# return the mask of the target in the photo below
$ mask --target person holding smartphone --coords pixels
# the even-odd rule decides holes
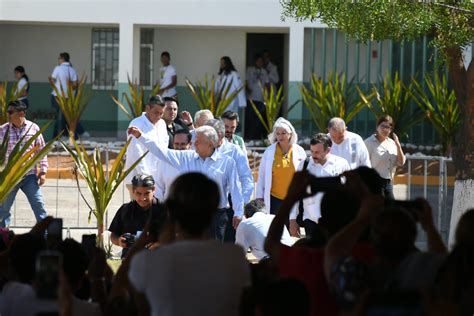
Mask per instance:
[[[383,193],[386,198],[394,199],[392,182],[395,174],[396,168],[404,165],[406,160],[402,147],[396,134],[392,132],[394,126],[394,122],[392,117],[388,115],[383,115],[378,119],[375,133],[364,141],[367,148],[372,166],[384,180]]]
[[[108,230],[111,232],[111,238],[112,243],[123,248],[122,257],[125,257],[128,250],[133,244],[135,240],[143,230],[150,216],[153,222],[164,222],[166,218],[165,212],[163,207],[154,196],[155,190],[155,182],[152,176],[147,175],[137,174],[132,178],[132,192],[134,199],[130,202],[122,205],[115,215]]]

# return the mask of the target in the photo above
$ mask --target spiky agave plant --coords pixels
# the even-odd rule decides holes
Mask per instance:
[[[60,135],[46,143],[42,149],[39,144],[35,144],[38,139],[47,128],[50,122],[43,126],[40,130],[27,140],[24,139],[26,135],[22,136],[13,148],[9,156],[7,157],[9,142],[9,131],[8,129],[0,145],[0,205],[6,199],[9,194],[23,178],[51,149],[55,141]],[[33,145],[31,149],[28,148]]]
[[[243,88],[243,86],[229,94],[229,92],[232,85],[232,79],[229,83],[225,82],[219,86],[216,82],[214,75],[209,81],[207,74],[203,81],[198,81],[194,84],[188,79],[185,80],[187,86],[196,102],[201,110],[206,109],[210,110],[215,117],[219,117],[223,114],[225,110],[238,95]]]
[[[351,121],[360,111],[364,106],[363,102],[358,102],[355,97],[355,91],[352,87],[353,79],[348,83],[345,74],[330,73],[326,82],[321,78],[319,78],[313,73],[308,87],[301,85],[300,90],[304,103],[309,111],[314,122],[320,131],[326,130],[329,120],[334,117],[340,117],[347,123]]]
[[[86,77],[82,76],[79,81],[76,88],[72,82],[67,81],[66,92],[61,84],[59,90],[53,82],[51,85],[56,94],[56,100],[61,111],[68,125],[68,134],[71,144],[74,139],[74,135],[78,124],[82,115],[88,104],[91,96],[89,91],[86,91]]]
[[[119,99],[112,95],[111,96],[112,99],[127,116],[130,120],[141,115],[142,114],[147,103],[145,97],[145,90],[144,86],[140,85],[137,80],[132,81],[128,76],[128,84],[129,92],[128,94],[124,92],[121,97],[126,101],[126,105],[119,100]],[[156,84],[150,92],[150,96],[156,95],[160,89],[160,85]]]
[[[137,165],[143,159],[147,152],[127,169],[125,169],[125,163],[124,159],[126,151],[131,140],[130,138],[119,152],[107,176],[100,156],[100,150],[96,147],[90,157],[84,146],[78,143],[73,139],[70,147],[64,143],[61,144],[70,155],[75,162],[76,170],[76,179],[79,191],[80,189],[77,177],[77,171],[83,177],[92,196],[93,200],[93,206],[82,196],[85,202],[90,209],[88,219],[90,221],[93,214],[97,221],[98,237],[98,245],[104,249],[103,237],[104,227],[104,221],[108,206],[112,198],[114,193],[125,178]]]

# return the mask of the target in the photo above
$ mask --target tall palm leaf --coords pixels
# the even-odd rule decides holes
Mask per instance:
[[[393,80],[389,74],[384,78],[381,91],[374,84],[370,94],[366,95],[357,87],[361,99],[364,104],[366,104],[376,117],[379,117],[383,115],[390,115],[393,119],[395,123],[394,132],[398,134],[401,137],[408,138],[408,131],[415,125],[422,121],[424,117],[424,114],[418,107],[412,111],[411,104],[413,97],[415,82],[414,78],[407,87],[399,77],[398,73],[395,73]]]
[[[51,122],[49,122],[29,139],[25,142],[25,136],[21,137],[15,146],[7,159],[7,155],[9,138],[9,129],[0,145],[0,205],[6,199],[8,195],[23,178],[50,150],[58,136],[54,139],[50,140],[41,150],[38,146],[33,146],[31,150],[27,150],[47,128]]]
[[[269,89],[264,88],[266,87],[261,87],[262,94],[265,107],[265,117],[263,117],[257,107],[251,99],[250,103],[255,113],[268,133],[272,133],[274,123],[278,115],[283,104],[284,99],[283,90],[283,85],[275,92],[276,87],[272,84]]]
[[[198,106],[201,110],[206,109],[210,110],[215,117],[220,117],[231,103],[238,95],[243,88],[243,86],[229,94],[229,92],[232,85],[232,79],[229,83],[225,82],[221,84],[217,84],[215,77],[213,76],[209,82],[207,75],[206,75],[203,82],[198,80],[194,85],[189,79],[185,80],[186,84],[192,95],[198,104]]]
[[[357,102],[355,95],[355,91],[352,87],[354,78],[348,83],[344,73],[340,75],[336,73],[329,74],[327,82],[324,82],[322,78],[318,78],[313,72],[310,82],[309,87],[302,85],[300,89],[303,101],[311,115],[314,122],[320,131],[326,130],[329,120],[334,117],[340,117],[347,123],[351,121],[360,111],[365,105],[361,102]]]
[[[144,86],[140,85],[137,80],[131,81],[132,80],[128,77],[129,94],[125,93],[122,94],[122,98],[126,100],[127,106],[126,106],[120,101],[115,96],[111,95],[112,100],[116,103],[123,112],[128,116],[130,120],[136,117],[141,116],[148,101],[145,98],[145,90]],[[150,92],[150,96],[156,95],[160,89],[159,83],[157,83]]]
[[[84,179],[93,198],[93,206],[91,207],[87,200],[83,197],[90,210],[88,219],[90,220],[93,214],[97,221],[99,246],[104,247],[102,234],[104,230],[104,221],[108,206],[112,198],[114,193],[125,178],[137,165],[144,157],[148,152],[143,155],[133,164],[129,168],[125,170],[124,156],[131,140],[130,138],[118,154],[112,166],[108,175],[104,171],[104,167],[101,160],[100,150],[96,147],[90,157],[83,145],[79,144],[74,140],[72,142],[72,147],[62,143],[63,146],[75,162],[76,169]]]
[[[55,84],[51,83],[51,85],[56,94],[56,100],[61,111],[68,125],[69,131],[68,129],[69,137],[71,144],[74,139],[74,134],[80,119],[89,102],[90,98],[90,91],[86,91],[86,77],[82,76],[79,81],[75,92],[74,84],[68,80],[67,87],[67,94],[64,90],[62,85],[60,85],[60,89],[57,88]]]
[[[452,146],[456,135],[461,125],[461,117],[454,90],[448,88],[446,76],[440,78],[438,74],[435,74],[433,79],[428,75],[426,75],[425,80],[429,94],[425,93],[419,83],[415,82],[415,88],[416,96],[415,100],[420,107],[426,114],[427,117],[433,125],[437,132],[441,140],[444,155],[451,155]]]
[[[8,92],[8,82],[4,81],[3,83],[0,83],[0,125],[6,123],[8,120],[8,116],[7,112],[8,106],[11,102],[16,101],[19,97],[23,95],[27,87],[26,85],[21,89],[17,92],[18,82],[14,82],[10,88],[9,93]]]

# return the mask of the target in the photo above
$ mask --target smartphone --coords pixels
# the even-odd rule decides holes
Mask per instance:
[[[81,243],[85,251],[89,257],[90,258],[93,256],[94,250],[96,246],[97,242],[97,238],[96,234],[88,234],[90,235],[84,234],[86,235],[82,235],[82,241]]]
[[[60,218],[54,218],[48,226],[46,230],[46,237],[48,249],[54,249],[62,240],[63,220]]]
[[[396,200],[386,199],[385,202],[385,206],[388,207],[395,207],[402,208],[409,212],[415,221],[418,221],[418,217],[417,210],[421,210],[423,206],[422,203],[416,200]]]
[[[39,299],[53,300],[57,299],[58,295],[59,281],[59,274],[62,268],[62,256],[60,252],[54,251],[48,251],[50,250],[40,252],[37,258],[36,263],[36,271],[35,284],[36,294]]]

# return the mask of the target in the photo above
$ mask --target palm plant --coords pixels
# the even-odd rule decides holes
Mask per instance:
[[[231,93],[229,91],[232,85],[232,79],[229,83],[225,82],[219,86],[213,76],[209,82],[207,74],[204,79],[204,83],[198,80],[194,85],[189,79],[185,80],[186,84],[192,95],[197,102],[200,109],[207,109],[211,111],[215,117],[220,117],[231,103],[238,95],[243,88],[243,86]]]
[[[128,116],[130,120],[143,114],[143,112],[146,105],[145,92],[144,86],[140,85],[137,80],[131,81],[132,80],[128,77],[129,94],[124,92],[122,95],[122,99],[125,99],[127,106],[126,106],[120,101],[115,96],[111,95],[112,100],[116,103],[123,112]],[[157,95],[160,88],[160,84],[156,84],[152,89],[150,93],[151,96]]]
[[[8,94],[8,82],[4,81],[3,83],[0,83],[0,125],[6,123],[8,120],[7,110],[10,103],[17,100],[24,92],[27,88],[26,85],[21,89],[17,92],[18,82],[14,82],[10,89]]]
[[[394,132],[398,134],[401,137],[408,137],[408,132],[410,128],[423,120],[424,114],[418,107],[412,111],[410,105],[413,100],[415,80],[414,78],[407,87],[399,77],[398,73],[395,73],[393,79],[388,75],[383,79],[381,92],[374,84],[370,94],[364,94],[358,87],[357,89],[363,103],[369,107],[376,117],[379,117],[383,115],[388,115],[392,117],[395,123]]]
[[[104,221],[108,206],[114,193],[125,178],[137,165],[147,153],[142,156],[133,164],[129,168],[125,170],[125,164],[124,157],[131,139],[128,140],[124,147],[121,149],[112,165],[109,174],[105,172],[101,161],[100,150],[96,147],[90,157],[83,145],[79,144],[73,138],[72,143],[72,148],[63,143],[62,144],[65,149],[70,155],[75,162],[76,174],[76,179],[79,191],[79,182],[77,176],[77,170],[86,182],[88,188],[93,198],[94,206],[92,207],[82,195],[83,198],[90,210],[88,220],[90,221],[93,214],[97,220],[98,238],[98,245],[104,249],[103,237],[104,227]]]
[[[266,87],[261,87],[263,99],[263,102],[265,106],[265,117],[263,117],[254,102],[250,101],[252,107],[255,113],[268,133],[272,133],[274,123],[276,120],[284,101],[283,90],[283,85],[276,92],[275,89],[276,89],[274,85],[270,85],[270,89],[264,88]]]
[[[56,100],[61,111],[68,125],[68,130],[70,142],[72,143],[74,139],[74,134],[80,119],[84,111],[87,106],[90,99],[90,93],[86,92],[85,88],[86,84],[86,77],[82,76],[77,85],[77,89],[72,82],[68,81],[67,86],[67,94],[63,89],[62,84],[59,90],[53,82],[51,85],[56,94]]]
[[[314,122],[320,131],[326,130],[329,120],[334,117],[340,117],[347,123],[351,121],[360,111],[364,107],[364,103],[360,102],[356,102],[355,94],[355,90],[351,88],[353,81],[347,82],[345,73],[340,75],[336,73],[329,74],[327,82],[324,82],[322,78],[318,78],[313,72],[309,87],[302,85],[300,90],[304,103],[309,111]]]
[[[29,148],[46,129],[51,122],[49,122],[30,138],[25,143],[24,141],[26,135],[21,137],[19,141],[15,145],[7,159],[7,154],[9,143],[9,129],[6,133],[0,146],[0,205],[6,199],[8,195],[30,170],[48,153],[59,135],[55,138],[46,143],[44,147],[40,149],[38,145],[33,146],[30,150]]]
[[[415,88],[416,96],[415,100],[421,109],[425,112],[427,117],[433,125],[437,132],[441,140],[442,148],[445,155],[450,156],[455,136],[461,125],[461,117],[454,90],[450,90],[447,85],[447,80],[445,74],[441,79],[438,74],[435,74],[433,80],[428,74],[425,78],[425,81],[429,94],[426,94],[420,84],[416,82],[414,86]]]

